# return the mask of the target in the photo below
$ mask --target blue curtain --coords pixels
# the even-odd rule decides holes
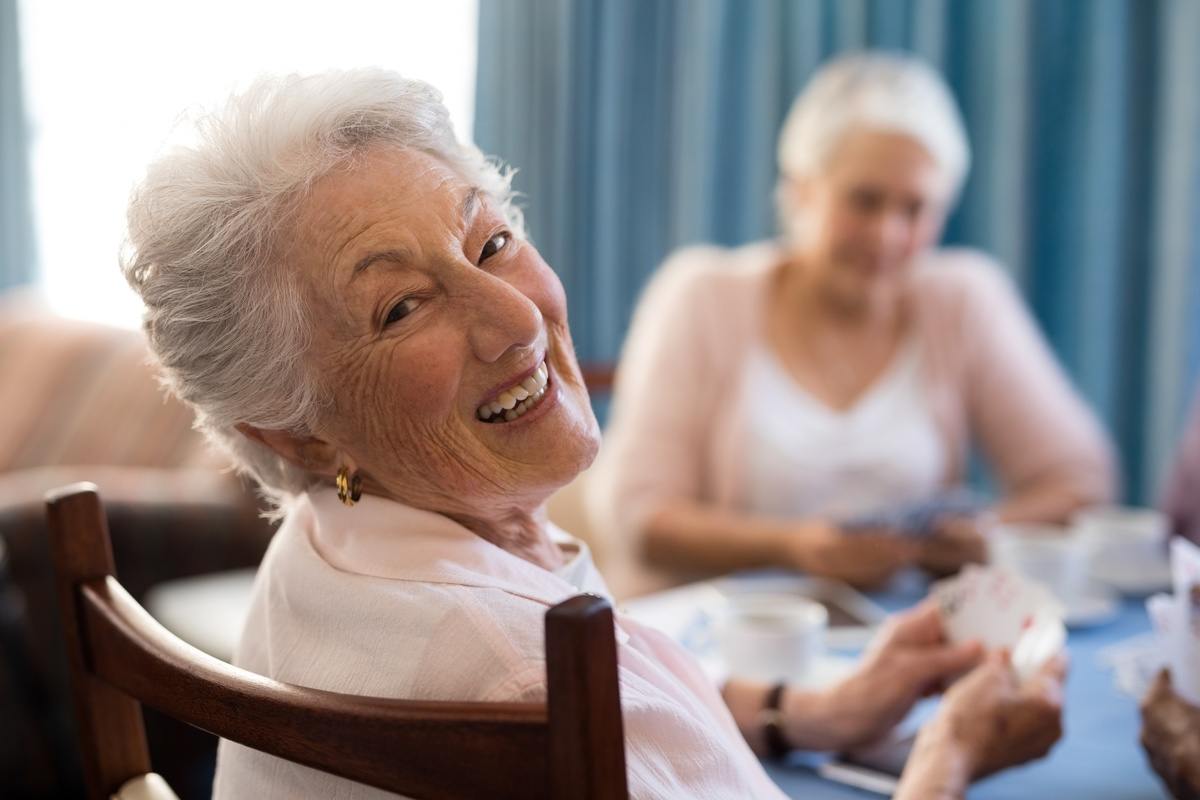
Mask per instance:
[[[944,72],[963,109],[976,158],[961,204],[947,226],[946,241],[989,250],[1011,269],[1061,360],[1110,428],[1122,454],[1128,499],[1149,502],[1178,434],[1191,385],[1200,367],[1200,32],[1200,2],[1185,0],[481,0],[475,139],[482,148],[516,165],[532,237],[566,284],[580,359],[614,360],[639,291],[666,253],[687,242],[710,241],[733,245],[773,235],[774,143],[789,103],[822,61],[844,50],[879,48],[917,52]]]
[[[17,0],[0,0],[0,290],[33,280],[34,255],[27,140],[28,128],[22,96]]]

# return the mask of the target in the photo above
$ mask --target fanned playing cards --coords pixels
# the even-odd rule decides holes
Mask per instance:
[[[1064,609],[1049,590],[1004,568],[970,565],[955,577],[936,583],[930,593],[938,603],[947,637],[953,643],[978,640],[988,649],[1008,648],[1012,664],[1019,679],[1024,681],[1065,647],[1067,632],[1063,623]]]

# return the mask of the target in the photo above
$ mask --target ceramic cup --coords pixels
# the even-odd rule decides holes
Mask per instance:
[[[1166,545],[1169,529],[1166,515],[1152,509],[1125,507],[1095,507],[1080,511],[1073,517],[1073,526],[1087,551],[1091,568],[1100,573],[1146,573],[1161,567],[1166,558]]]
[[[1071,607],[1081,599],[1087,584],[1087,553],[1081,539],[1072,529],[1061,526],[1034,524],[1000,524],[994,529],[990,538],[989,546],[992,563],[1008,569],[1049,589],[1064,606]]]
[[[820,603],[798,596],[785,594],[747,593],[729,597],[728,605],[717,622],[715,633],[720,654],[731,676],[767,682],[785,681],[801,684],[811,678],[815,661],[823,654],[829,613]]]

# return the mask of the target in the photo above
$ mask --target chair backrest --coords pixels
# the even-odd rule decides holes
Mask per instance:
[[[141,708],[141,702],[204,730],[261,751],[369,785],[416,798],[535,797],[578,800],[623,800],[628,797],[612,612],[607,600],[589,595],[576,596],[547,611],[545,631],[548,690],[547,704],[410,701],[345,695],[286,684],[233,667],[185,644],[157,623],[125,592],[115,577],[105,515],[95,486],[77,483],[47,495],[49,526],[89,797],[107,798],[128,780],[151,771]]]

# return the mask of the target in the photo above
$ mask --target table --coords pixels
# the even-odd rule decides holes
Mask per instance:
[[[1138,741],[1140,719],[1136,701],[1118,690],[1109,669],[1099,660],[1099,652],[1106,647],[1149,630],[1150,625],[1141,599],[1124,599],[1114,620],[1096,628],[1072,631],[1069,637],[1071,670],[1066,689],[1065,710],[1065,734],[1047,759],[1007,771],[974,785],[968,795],[973,800],[1034,800],[1041,797],[1056,800],[1158,800],[1169,797],[1150,768]],[[824,780],[799,758],[787,763],[765,763],[768,773],[790,797],[819,800],[879,798],[879,795]],[[913,576],[907,576],[887,591],[870,597],[889,611],[909,607],[924,597],[927,585]]]

